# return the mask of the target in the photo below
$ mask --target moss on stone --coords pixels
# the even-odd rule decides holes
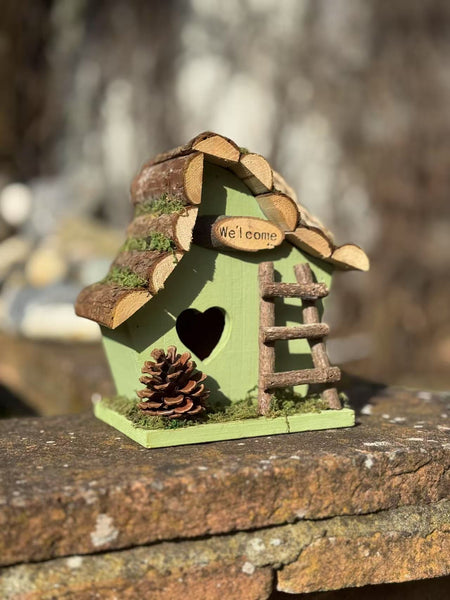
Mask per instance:
[[[172,420],[165,418],[145,415],[137,406],[137,400],[120,397],[107,398],[102,401],[106,406],[124,416],[137,426],[148,429],[173,429],[201,424],[216,423],[222,423],[240,420],[259,418],[273,418],[298,414],[313,413],[319,413],[329,408],[318,394],[305,397],[298,395],[292,389],[278,390],[273,400],[269,414],[265,417],[261,417],[258,412],[257,399],[254,390],[250,391],[246,398],[225,407],[211,405],[208,411],[199,418],[193,419],[176,419]]]
[[[112,267],[107,275],[102,281],[102,283],[113,283],[121,286],[127,288],[142,288],[147,286],[147,281],[126,267],[116,267]]]
[[[181,200],[175,196],[164,192],[160,197],[151,199],[140,204],[136,205],[135,212],[136,217],[147,214],[158,216],[165,214],[180,213],[184,211],[185,207]]]

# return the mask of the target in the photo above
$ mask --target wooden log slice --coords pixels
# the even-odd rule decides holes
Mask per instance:
[[[256,199],[262,211],[267,218],[278,226],[282,231],[289,232],[295,230],[299,217],[298,207],[292,198],[282,193],[267,193],[269,194],[258,195]]]
[[[162,260],[158,261],[157,266],[153,269],[152,274],[151,283],[149,279],[149,289],[155,293],[164,287],[165,282],[183,256],[183,253],[178,252],[174,254],[170,253],[167,257]]]
[[[370,267],[370,263],[369,259],[363,250],[359,246],[352,244],[346,244],[335,249],[328,261],[336,265],[338,268],[346,270],[355,270],[368,271]]]
[[[227,251],[239,250],[249,252],[255,252],[261,250],[271,249],[281,244],[284,239],[284,233],[275,225],[269,221],[255,217],[219,216],[200,216],[197,220],[194,230],[193,240],[197,245]]]
[[[75,307],[75,311],[78,316],[85,317],[109,328],[113,329],[117,327],[131,316],[149,300],[153,297],[147,290],[141,289],[129,289],[113,284],[96,283],[82,290],[77,299]]]
[[[163,194],[168,194],[180,200],[184,205],[199,204],[201,200],[203,169],[203,154],[195,152],[185,156],[181,156],[156,164],[146,164],[134,178],[131,187],[131,199],[134,204],[150,201],[154,198],[158,198]]]
[[[229,166],[230,163],[238,163],[240,156],[240,151],[237,145],[230,139],[220,135],[207,132],[196,137],[192,142],[192,149],[198,151],[202,152],[207,155],[208,161],[223,166]]]
[[[314,227],[301,226],[292,232],[286,233],[286,238],[288,242],[313,256],[316,256],[323,259],[331,256],[333,249],[332,243],[325,235],[322,231]]]
[[[272,170],[267,160],[260,155],[252,153],[241,154],[238,164],[230,166],[230,169],[244,182],[254,195],[263,194],[268,192],[272,189],[273,181]]]
[[[299,204],[298,198],[296,193],[294,189],[289,185],[281,174],[274,170],[273,171],[273,187],[275,191],[278,191],[288,196],[293,199],[296,204]]]
[[[215,152],[218,158],[222,157],[225,160],[239,160],[239,150],[236,144],[230,139],[212,132],[207,131],[199,134],[190,140],[188,143],[159,154],[146,163],[148,166],[157,164],[180,156],[184,156],[198,150],[208,154],[207,150],[210,152]],[[213,138],[209,144],[205,141]],[[225,141],[222,143],[218,138]],[[195,147],[199,145],[199,149]]]
[[[178,146],[174,148],[164,152],[158,154],[146,162],[146,166],[150,166],[164,162],[171,159],[186,155],[192,153],[192,144],[193,140],[190,140],[187,144]]]
[[[145,238],[155,231],[163,234],[173,241],[179,249],[185,251],[189,250],[192,238],[192,234],[195,222],[198,212],[198,208],[194,207],[188,207],[181,213],[175,213],[163,215],[157,217],[151,214],[143,215],[135,218],[127,228],[127,236],[133,238]]]
[[[332,244],[334,238],[332,232],[327,228],[324,225],[318,218],[311,214],[307,208],[303,205],[299,203],[300,221],[300,225],[304,225],[310,228],[316,229],[320,231],[327,238],[328,238]]]
[[[273,185],[275,191],[280,191],[293,199],[297,206],[300,216],[300,224],[320,230],[327,238],[333,241],[333,235],[323,224],[318,218],[311,214],[307,208],[300,202],[295,191],[277,171],[273,171],[274,182]]]
[[[120,253],[113,262],[112,267],[126,268],[138,276],[147,281],[148,289],[154,295],[163,287],[166,280],[176,266],[178,261],[182,258],[183,253],[178,253],[174,254],[170,252],[146,251],[133,250]]]

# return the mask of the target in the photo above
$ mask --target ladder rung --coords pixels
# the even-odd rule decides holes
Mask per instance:
[[[339,381],[341,377],[341,373],[339,367],[330,367],[325,369],[307,369],[266,374],[264,378],[264,383],[265,389],[269,389],[290,386],[305,384],[326,383],[330,383]]]
[[[329,291],[326,285],[322,283],[308,283],[304,284],[292,283],[267,283],[262,286],[261,292],[262,298],[285,297],[295,297],[313,301],[328,295]]]
[[[291,327],[281,326],[264,327],[262,330],[262,338],[264,343],[280,340],[303,339],[319,339],[328,335],[329,331],[329,326],[324,323],[318,323],[316,324],[305,324]]]

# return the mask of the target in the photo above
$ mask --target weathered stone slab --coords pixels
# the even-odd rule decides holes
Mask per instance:
[[[38,564],[27,564],[5,569],[0,577],[0,597],[4,600],[53,600],[61,598],[84,600],[99,598],[108,600],[131,599],[172,600],[185,597],[201,600],[263,600],[269,597],[273,586],[272,570],[268,567],[257,568],[247,563],[242,555],[243,545],[241,537],[237,536],[229,539],[220,537],[202,541],[158,544],[154,546],[90,556],[73,556]]]
[[[151,546],[84,556],[74,556],[37,563],[14,566],[0,570],[0,597],[7,600],[49,600],[56,597],[82,600],[90,598],[155,598],[159,600],[172,600],[187,593],[187,597],[214,600],[266,599],[272,596],[273,582],[278,581],[278,589],[290,593],[337,589],[342,587],[434,577],[448,573],[450,568],[450,501],[443,501],[426,507],[409,506],[370,515],[338,517],[316,521],[303,521],[253,532],[214,536],[205,539],[155,544]]]
[[[422,507],[405,507],[362,517],[339,517],[326,522],[322,537],[315,536],[310,543],[301,550],[295,560],[281,569],[278,574],[278,590],[290,593],[302,593],[320,590],[330,590],[390,582],[401,582],[435,577],[450,573],[450,502],[444,501],[435,505]]]
[[[449,497],[450,434],[450,395],[407,392],[403,390],[380,391],[372,396],[363,390],[360,398],[355,397],[356,406],[364,406],[359,425],[351,429],[305,433],[187,447],[146,450],[89,415],[35,419],[8,420],[0,423],[0,561],[4,565],[131,547],[165,540],[182,539],[276,526],[298,521],[366,514],[405,506],[430,504]]]

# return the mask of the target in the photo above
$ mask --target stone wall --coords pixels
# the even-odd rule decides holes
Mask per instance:
[[[390,389],[359,388],[351,391],[351,401],[360,414],[356,428],[287,435],[147,451],[89,415],[16,420],[0,423],[0,447],[2,454],[0,501],[0,587],[1,597],[10,600],[64,598],[141,598],[148,595],[165,600],[186,592],[190,597],[264,600],[286,594],[320,592],[385,583],[414,581],[450,575],[450,445],[448,441],[450,406],[450,395]],[[442,581],[442,590],[448,589],[448,578]]]

